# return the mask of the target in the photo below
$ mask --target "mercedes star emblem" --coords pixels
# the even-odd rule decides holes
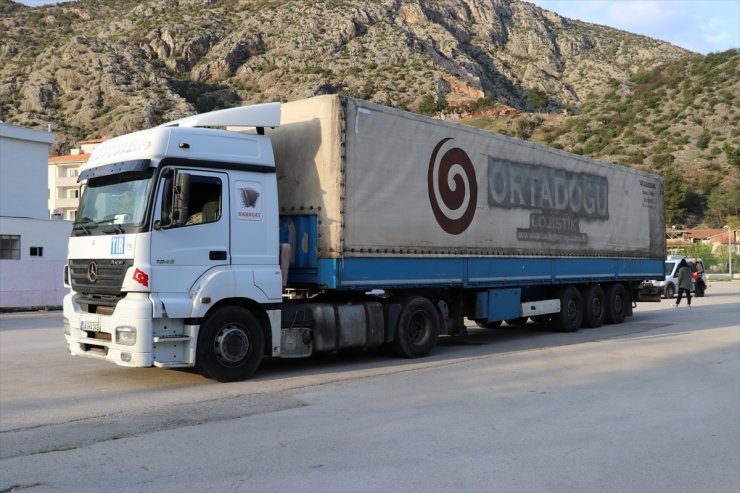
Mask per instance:
[[[98,277],[98,266],[95,262],[91,262],[88,266],[87,273],[87,278],[88,278],[90,282],[94,283],[97,281]]]

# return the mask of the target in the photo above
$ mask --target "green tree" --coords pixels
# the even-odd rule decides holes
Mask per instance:
[[[729,144],[730,143],[725,143],[722,149],[726,156],[729,163],[736,167],[740,167],[740,146],[736,147]]]
[[[684,222],[686,214],[686,209],[685,205],[686,199],[686,187],[681,175],[670,166],[664,168],[662,175],[664,179],[664,209],[666,224],[669,225],[680,224]]]
[[[418,106],[417,111],[422,114],[428,115],[432,115],[445,110],[448,108],[447,102],[443,98],[439,99],[435,99],[435,97],[429,94],[425,94],[422,98]]]
[[[696,143],[697,148],[702,149],[706,149],[709,145],[711,139],[711,135],[707,129],[705,128],[699,136]]]
[[[736,184],[732,188],[726,189],[715,188],[709,195],[707,206],[707,219],[711,226],[718,227],[722,227],[732,222],[732,219],[740,215],[740,184]]]
[[[535,109],[539,109],[547,107],[550,101],[548,96],[544,91],[537,89],[532,89],[528,91],[527,104],[530,108]]]
[[[675,157],[671,154],[654,154],[651,159],[654,165],[657,170],[668,170],[671,166],[675,160]]]

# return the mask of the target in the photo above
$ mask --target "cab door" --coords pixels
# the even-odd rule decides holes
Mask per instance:
[[[228,175],[224,173],[205,171],[183,170],[189,177],[189,190],[187,194],[187,207],[178,212],[187,216],[175,221],[171,221],[171,202],[174,173],[165,173],[160,181],[154,212],[155,226],[152,231],[151,242],[151,291],[162,294],[169,293],[187,294],[193,285],[205,272],[218,266],[230,264],[230,233],[228,211],[229,210]]]

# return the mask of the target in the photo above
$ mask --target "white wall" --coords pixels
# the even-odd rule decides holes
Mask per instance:
[[[20,260],[0,259],[0,307],[60,306],[65,293],[62,278],[68,240],[71,230],[71,222],[48,221],[47,203],[48,189],[48,150],[54,139],[54,134],[0,123],[0,235],[20,235]],[[43,251],[42,257],[30,257],[30,247],[42,247]]]
[[[21,260],[38,259],[30,255],[30,247],[43,247],[43,260],[65,260],[67,255],[67,246],[73,223],[69,221],[55,221],[7,217],[0,217],[0,234],[7,235],[21,235],[21,245],[20,250]]]
[[[68,291],[63,285],[63,271],[66,261],[31,260],[0,260],[0,308],[16,308],[50,306],[55,307],[61,306],[63,298]]]
[[[6,124],[0,122],[0,216],[23,217],[42,219],[48,219],[47,205],[48,185],[48,150],[54,139],[54,134]]]
[[[63,297],[67,291],[63,286],[63,268],[66,263],[67,245],[73,223],[66,221],[54,221],[0,217],[0,234],[21,235],[20,246],[21,260],[8,260],[0,259],[0,308],[43,306],[61,306]],[[43,257],[30,257],[31,246],[43,248]]]

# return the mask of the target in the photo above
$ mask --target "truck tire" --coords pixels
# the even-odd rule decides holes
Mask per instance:
[[[610,324],[621,324],[624,320],[627,314],[629,301],[627,296],[627,292],[623,284],[619,283],[615,283],[607,286],[605,290],[606,304],[605,323]]]
[[[503,321],[496,321],[488,322],[480,320],[475,320],[476,324],[481,328],[492,329],[499,328],[502,322]]]
[[[673,284],[668,284],[665,288],[665,293],[664,295],[666,299],[673,299],[675,296],[675,292],[676,292],[675,288]]]
[[[395,339],[393,343],[394,352],[399,356],[409,358],[416,358],[428,355],[436,345],[440,331],[440,321],[439,316],[434,306],[428,299],[421,297],[410,297],[403,300],[401,313],[399,317]]]
[[[264,335],[262,326],[253,314],[245,308],[234,306],[220,307],[204,319],[199,334],[197,350],[197,367],[204,376],[223,382],[231,382],[243,380],[251,376],[256,370],[261,362],[264,351]]]
[[[580,328],[583,318],[583,300],[579,290],[572,286],[567,286],[558,291],[558,296],[560,300],[561,307],[561,311],[554,315],[553,326],[558,330],[562,332],[573,332]]]
[[[522,326],[526,324],[529,318],[530,317],[517,317],[519,318],[505,320],[505,321],[508,325],[517,326]]]
[[[606,311],[605,292],[598,283],[584,287],[581,291],[584,307],[584,312],[582,326],[588,328],[596,328],[601,326],[604,321]]]

